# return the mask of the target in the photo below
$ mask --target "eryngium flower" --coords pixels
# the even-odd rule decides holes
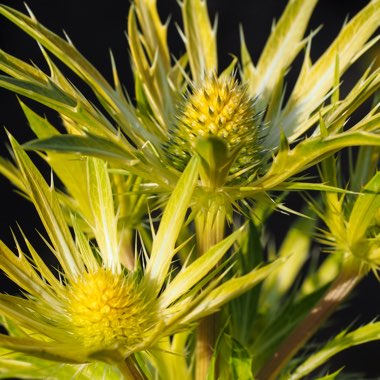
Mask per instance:
[[[223,275],[216,265],[236,241],[242,230],[238,230],[214,246],[200,258],[184,265],[178,275],[173,275],[172,260],[177,251],[176,242],[189,207],[198,178],[199,159],[194,158],[189,162],[163,213],[158,231],[154,235],[151,252],[145,252],[144,269],[138,263],[130,271],[124,266],[119,246],[119,240],[124,231],[117,229],[117,214],[115,210],[111,179],[106,163],[99,159],[88,158],[86,172],[88,197],[92,212],[91,221],[79,220],[77,215],[70,215],[72,234],[53,186],[49,186],[22,148],[10,137],[18,167],[23,189],[36,208],[50,240],[48,246],[58,261],[60,270],[51,270],[24,235],[28,255],[17,242],[17,256],[4,243],[0,241],[0,269],[23,290],[23,296],[0,295],[0,313],[14,327],[9,330],[9,335],[0,334],[0,348],[49,360],[75,364],[103,361],[119,368],[124,374],[128,375],[128,368],[124,361],[136,352],[150,351],[150,355],[154,359],[154,348],[158,343],[179,331],[191,331],[194,322],[214,312],[231,299],[245,292],[264,278],[280,262],[275,262],[242,276],[221,283]],[[176,354],[186,356],[186,339]],[[90,237],[86,236],[79,226],[86,222]]]
[[[212,76],[205,79],[199,87],[195,86],[185,98],[180,108],[179,114],[170,135],[170,139],[167,145],[167,151],[173,165],[178,169],[182,171],[192,156],[196,153],[198,140],[210,137],[217,137],[226,144],[228,152],[235,157],[229,171],[232,175],[238,171],[252,172],[259,161],[259,155],[263,148],[259,144],[259,118],[256,112],[253,99],[249,96],[247,87],[238,83],[234,76],[217,77]]]
[[[147,338],[159,321],[158,305],[150,297],[131,274],[115,274],[108,270],[101,268],[95,272],[85,273],[66,287],[64,296],[66,301],[63,305],[64,315],[67,320],[67,327],[79,344],[89,348],[118,346],[123,347],[135,347]]]
[[[71,42],[59,37],[42,26],[33,15],[29,17],[6,6],[0,6],[0,13],[33,37],[48,51],[64,63],[90,87],[102,106],[101,110],[83,96],[61,72],[44,49],[43,53],[52,72],[48,75],[41,70],[4,52],[0,53],[0,69],[10,76],[0,77],[0,86],[33,99],[57,111],[65,121],[66,134],[51,128],[40,129],[33,118],[28,118],[39,139],[28,143],[29,149],[45,151],[49,160],[54,152],[77,153],[99,157],[117,164],[118,168],[144,178],[146,191],[171,191],[175,186],[184,165],[194,153],[195,136],[207,132],[198,120],[216,123],[213,134],[221,134],[216,144],[202,147],[203,168],[207,178],[207,166],[223,166],[224,173],[213,186],[221,190],[232,203],[241,199],[261,197],[263,192],[288,189],[328,189],[323,184],[295,183],[294,177],[342,148],[355,145],[380,145],[377,122],[378,109],[374,109],[355,125],[349,121],[359,106],[379,88],[379,70],[367,71],[347,95],[342,99],[339,89],[343,74],[377,39],[371,37],[380,25],[380,0],[373,0],[342,27],[337,37],[321,56],[313,63],[310,57],[313,34],[304,38],[308,22],[317,0],[290,0],[282,16],[274,26],[258,62],[253,63],[242,32],[240,63],[237,57],[221,74],[218,65],[216,31],[209,18],[206,1],[200,0],[185,0],[180,3],[184,27],[180,32],[186,50],[184,55],[173,59],[167,41],[167,25],[161,22],[155,1],[136,0],[131,7],[128,19],[128,38],[136,90],[133,96],[125,93],[112,58],[114,85],[110,84],[81,54]],[[219,97],[207,100],[203,89],[211,85],[214,77],[215,94],[224,87],[230,94],[225,94],[224,104],[236,97],[243,103],[244,115],[242,129],[227,136],[227,127],[219,129],[219,120],[208,113]],[[286,74],[300,52],[304,52],[304,60],[294,87],[285,95]],[[234,151],[238,139],[244,140],[238,158],[223,151],[226,144]],[[52,166],[70,193],[73,187],[53,162]],[[239,65],[240,85],[236,83],[233,75]],[[265,125],[265,133],[257,135],[258,125]],[[197,121],[196,134],[191,124],[195,116]],[[255,98],[255,112],[248,106]],[[199,106],[197,98],[205,100],[205,105]],[[178,107],[182,108],[178,119]],[[199,111],[194,110],[193,102]]]

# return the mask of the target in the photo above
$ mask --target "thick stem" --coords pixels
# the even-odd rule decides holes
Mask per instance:
[[[121,361],[117,364],[119,369],[123,376],[126,380],[146,380],[146,379],[145,375],[141,373],[132,357],[128,357],[125,361]]]
[[[310,312],[305,318],[285,340],[274,354],[261,369],[255,378],[258,380],[276,380],[280,372],[289,361],[305,344],[314,334],[318,329],[336,309],[357,284],[363,276],[349,265],[343,269],[341,273],[332,284],[324,296]]]
[[[218,198],[210,201],[206,207],[198,212],[195,222],[197,241],[197,251],[199,256],[208,251],[212,246],[221,241],[224,237],[226,214],[224,203]],[[201,320],[197,331],[196,354],[196,361],[195,376],[196,380],[206,380],[208,372],[214,351],[215,344],[217,336],[217,315],[214,314]]]
[[[195,380],[206,380],[214,350],[216,339],[216,333],[217,315],[213,314],[201,320],[198,327],[197,332],[196,355],[196,367]]]

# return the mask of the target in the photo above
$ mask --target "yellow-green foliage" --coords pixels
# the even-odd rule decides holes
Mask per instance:
[[[83,56],[71,42],[46,29],[30,11],[30,16],[0,4],[0,14],[38,42],[49,72],[0,50],[0,86],[22,97],[19,103],[36,138],[21,145],[8,133],[14,161],[0,159],[0,171],[22,195],[33,204],[44,228],[42,249],[21,232],[15,235],[14,249],[0,241],[0,270],[21,289],[18,295],[0,294],[0,318],[6,333],[0,333],[0,378],[209,380],[216,379],[300,379],[312,373],[341,350],[380,338],[378,323],[372,323],[340,333],[320,349],[309,349],[307,359],[298,353],[365,275],[378,273],[380,264],[379,191],[380,119],[378,98],[360,117],[351,116],[380,89],[380,68],[369,66],[344,97],[339,89],[344,73],[379,40],[374,34],[380,25],[380,0],[373,0],[344,25],[332,43],[313,64],[310,55],[317,32],[305,37],[305,31],[317,0],[289,0],[283,14],[274,25],[257,64],[253,62],[246,42],[253,37],[241,35],[241,58],[234,57],[227,68],[219,68],[217,49],[217,23],[210,20],[206,0],[179,0],[182,22],[178,29],[183,45],[183,54],[175,58],[168,47],[168,23],[162,22],[155,0],[134,0],[129,9],[127,31],[135,93],[127,94],[117,72],[115,59],[111,54],[112,84]],[[55,111],[63,122],[58,126],[29,108],[29,98]],[[286,94],[286,75],[298,54],[303,54],[303,64],[293,88]],[[92,92],[87,99],[61,71],[55,60],[69,68]],[[48,183],[29,156],[29,151],[37,152],[51,168],[51,179]],[[297,217],[278,231],[268,229],[279,210]],[[290,192],[302,193],[302,200],[290,209],[286,202]],[[42,251],[48,251],[58,263],[54,268],[43,260]],[[352,154],[348,174],[341,160],[347,149]],[[339,378],[339,371],[328,375],[325,370],[320,379]],[[314,256],[321,251],[322,261]]]

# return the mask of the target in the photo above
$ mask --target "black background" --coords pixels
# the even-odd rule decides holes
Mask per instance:
[[[78,49],[91,61],[107,79],[112,80],[109,56],[109,48],[113,51],[122,82],[132,95],[133,84],[125,33],[127,16],[130,2],[74,0],[28,0],[28,4],[40,22],[58,34],[65,30]],[[243,26],[249,51],[256,62],[270,32],[272,21],[279,18],[287,1],[279,0],[253,1],[247,0],[209,0],[208,4],[212,20],[218,12],[218,43],[220,68],[226,67],[231,60],[231,54],[239,56],[239,24]],[[332,320],[320,335],[320,339],[335,335],[341,327],[346,327],[352,322],[357,326],[374,319],[379,314],[380,296],[380,288],[373,276],[369,276],[358,286],[350,300],[349,304],[335,314]],[[309,24],[309,31],[323,24],[323,28],[313,40],[312,49],[313,62],[323,52],[339,31],[347,16],[352,16],[368,3],[363,0],[342,1],[336,0],[320,0]],[[16,194],[7,181],[0,178],[0,238],[14,248],[10,226],[17,232],[17,221],[29,237],[37,237],[36,229],[43,231],[31,205]],[[358,378],[380,379],[380,343],[371,343],[364,346],[351,349],[335,357],[331,362],[331,371],[345,365],[347,371],[362,373]],[[0,18],[0,48],[27,61],[31,60],[41,67],[45,67],[36,43],[5,19]],[[0,90],[0,124],[8,129],[21,143],[33,137],[28,130],[25,119],[18,105],[16,96],[4,90]],[[175,27],[175,22],[180,23],[180,12],[176,0],[158,0],[159,10],[163,18],[170,16],[172,20],[169,30],[169,44],[174,55],[178,56],[184,49]],[[343,93],[364,69],[362,65],[358,64],[344,76]],[[289,223],[286,217],[277,215],[272,227],[281,234]],[[289,88],[294,83],[301,61],[300,57],[295,63],[288,76]],[[30,101],[25,102],[35,110],[45,114],[53,121],[59,122],[52,113]],[[2,127],[1,130],[0,155],[7,156],[6,138]],[[24,11],[23,1],[18,0],[3,1],[3,3]],[[12,292],[16,290],[4,278],[0,277],[2,291]],[[76,85],[75,76],[66,71]],[[371,59],[371,55],[367,54],[367,62]]]

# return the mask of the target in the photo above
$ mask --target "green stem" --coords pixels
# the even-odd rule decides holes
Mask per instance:
[[[223,198],[216,197],[209,200],[208,205],[197,213],[195,220],[195,224],[197,240],[197,250],[199,257],[206,252],[214,245],[219,242],[224,238],[226,214]],[[215,344],[217,336],[217,315],[211,315],[200,321],[197,332],[196,355],[196,361],[195,376],[196,380],[206,380],[208,372],[214,351]]]
[[[358,270],[348,265],[343,268],[340,275],[337,277],[323,297],[305,318],[285,340],[274,354],[260,370],[255,379],[260,380],[276,380],[281,371],[289,361],[305,344],[314,334],[318,329],[336,309],[362,278],[362,274],[359,274]]]
[[[120,361],[117,365],[125,380],[145,380],[147,379],[143,373],[139,370],[137,364],[133,358],[132,357],[128,357],[124,361]]]

